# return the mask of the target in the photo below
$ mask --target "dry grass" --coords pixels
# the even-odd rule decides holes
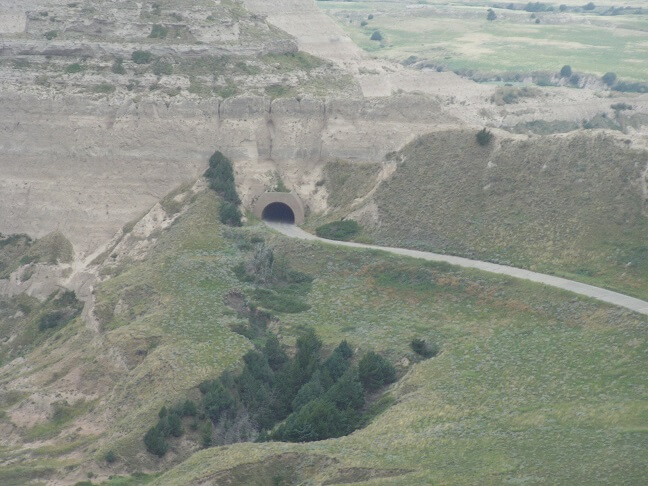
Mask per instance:
[[[644,298],[648,297],[648,248],[645,242],[648,225],[640,183],[641,174],[646,164],[646,153],[623,147],[609,137],[603,135],[535,138],[523,142],[504,140],[487,148],[477,146],[474,133],[457,131],[434,134],[422,138],[406,147],[401,154],[404,160],[391,179],[382,184],[376,195],[380,224],[370,234],[378,243],[449,253],[528,268],[605,286]]]

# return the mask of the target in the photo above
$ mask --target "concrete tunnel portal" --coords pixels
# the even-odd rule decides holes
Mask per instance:
[[[275,192],[267,192],[260,195],[253,207],[253,213],[262,220],[300,225],[304,220],[304,206],[301,200],[295,193]]]

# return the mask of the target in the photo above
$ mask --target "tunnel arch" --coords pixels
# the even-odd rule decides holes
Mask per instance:
[[[262,214],[262,219],[269,221],[280,222],[294,224],[295,222],[295,215],[292,209],[286,204],[282,202],[274,202],[269,204],[263,209]]]
[[[276,221],[290,223],[300,225],[304,220],[304,207],[302,202],[298,196],[294,193],[278,192],[267,192],[260,195],[256,201],[253,208],[253,212],[258,218],[270,221]]]

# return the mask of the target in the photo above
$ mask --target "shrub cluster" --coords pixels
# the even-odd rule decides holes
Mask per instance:
[[[159,419],[156,425],[150,428],[146,433],[144,437],[144,442],[146,447],[149,452],[160,457],[164,456],[168,449],[167,437],[179,437],[184,434],[184,430],[182,422],[183,417],[195,416],[197,413],[197,407],[194,401],[188,400],[181,405],[170,409],[163,407],[158,414]]]
[[[633,109],[633,106],[623,102],[619,102],[621,103],[616,103],[611,105],[611,108],[616,111],[631,110]]]
[[[312,276],[291,268],[286,258],[275,258],[273,250],[262,241],[255,243],[254,251],[248,262],[240,262],[233,270],[236,276],[242,281],[255,284],[257,287],[254,292],[254,301],[261,307],[274,311],[285,313],[299,313],[311,308],[303,299],[311,290]]]
[[[435,356],[439,353],[439,347],[435,344],[428,344],[425,340],[418,338],[414,338],[410,343],[411,349],[418,355],[424,358],[431,358]]]
[[[38,327],[41,332],[50,329],[62,327],[70,322],[80,314],[83,307],[83,303],[77,299],[74,291],[65,291],[57,297],[51,302],[50,310],[41,316],[39,322]]]
[[[361,226],[355,220],[342,220],[322,225],[316,228],[316,234],[320,237],[328,239],[347,241],[350,240],[360,232]]]
[[[375,392],[396,380],[396,369],[385,358],[373,352],[366,353],[356,367],[353,363],[353,351],[346,341],[342,341],[327,358],[322,359],[322,343],[313,331],[308,329],[297,339],[295,356],[291,359],[274,334],[266,332],[263,344],[243,356],[244,367],[239,374],[224,373],[217,379],[203,382],[198,386],[203,398],[200,407],[181,407],[169,410],[164,408],[160,411],[158,423],[145,434],[144,441],[148,451],[162,457],[168,449],[168,438],[183,435],[182,417],[192,415],[207,419],[210,423],[201,430],[201,441],[204,447],[212,444],[212,425],[224,435],[245,421],[252,423],[253,435],[260,441],[274,440],[296,442],[314,441],[346,435],[366,423],[367,415],[363,413],[368,392]]]
[[[131,58],[134,63],[139,64],[149,64],[153,59],[153,54],[149,51],[137,50],[132,53]]]
[[[168,33],[168,28],[160,24],[154,24],[152,27],[151,33],[149,34],[149,38],[156,38],[163,39],[167,37]]]
[[[492,141],[493,137],[493,136],[492,132],[491,132],[485,128],[481,129],[476,135],[476,139],[479,145],[482,146],[487,146]]]
[[[234,178],[233,168],[230,160],[217,150],[210,158],[208,168],[204,175],[208,181],[209,187],[220,195],[223,199],[219,213],[220,219],[222,223],[232,226],[241,226],[241,214],[238,208],[240,201],[236,189]]]

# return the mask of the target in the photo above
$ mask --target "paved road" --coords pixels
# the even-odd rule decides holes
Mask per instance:
[[[395,254],[418,258],[430,261],[445,262],[462,267],[471,268],[493,273],[505,275],[540,283],[569,291],[628,309],[648,316],[648,302],[612,291],[586,284],[562,278],[513,267],[459,257],[401,248],[380,246],[323,239],[309,233],[294,225],[274,222],[265,222],[269,226],[287,236],[302,239],[319,241],[334,245],[359,248],[380,250]]]

